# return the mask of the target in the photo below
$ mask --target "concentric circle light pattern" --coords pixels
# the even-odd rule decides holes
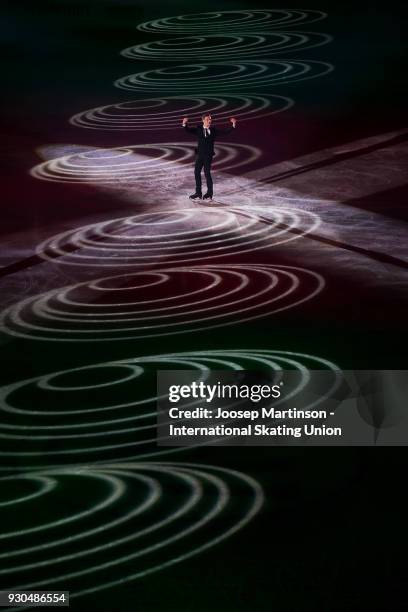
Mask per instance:
[[[173,130],[180,126],[182,117],[189,116],[190,125],[195,125],[201,121],[201,117],[204,112],[212,114],[215,124],[228,121],[231,116],[236,117],[240,122],[265,117],[285,111],[293,105],[293,101],[287,97],[276,95],[261,96],[251,95],[230,95],[222,97],[212,95],[208,97],[172,96],[165,98],[151,98],[118,103],[87,110],[73,116],[70,121],[73,125],[89,129],[111,131],[147,131],[169,129]]]
[[[296,404],[296,398],[305,388],[313,376],[313,370],[329,370],[333,375],[326,378],[327,386],[312,404],[315,406],[326,400],[339,386],[340,372],[335,364],[320,357],[294,352],[244,349],[235,350],[198,351],[157,355],[101,363],[57,372],[16,382],[0,388],[0,453],[2,470],[34,469],[52,465],[53,467],[150,458],[170,453],[185,451],[185,447],[157,446],[156,435],[157,399],[155,394],[157,370],[193,370],[200,380],[205,380],[213,370],[254,370],[265,373],[268,377],[282,376],[282,370],[292,370],[296,374],[291,395],[285,396]],[[45,490],[54,485],[45,479],[37,484]],[[21,495],[34,496],[37,488]],[[197,406],[199,400],[193,400]]]
[[[272,33],[234,34],[209,34],[172,38],[140,44],[125,49],[120,53],[125,57],[138,60],[167,61],[205,61],[220,60],[257,59],[264,54],[268,56],[278,53],[308,49],[326,44],[332,40],[330,36],[322,33],[306,32],[284,32],[280,31]]]
[[[326,387],[308,408],[318,405],[332,395],[340,385],[340,371],[334,363],[314,355],[279,350],[236,349],[159,354],[102,362],[28,378],[0,387],[0,472],[7,475],[0,477],[0,578],[12,590],[69,590],[71,598],[88,595],[144,577],[205,552],[245,527],[263,506],[263,492],[257,480],[238,471],[206,465],[156,462],[157,458],[188,451],[188,447],[163,446],[167,439],[156,440],[157,404],[156,380],[157,370],[192,370],[203,381],[215,370],[254,370],[283,378],[287,369],[295,372],[295,385],[285,400],[295,400],[313,379],[313,370],[327,370]],[[265,210],[195,208],[139,214],[96,223],[59,234],[38,245],[37,256],[67,265],[106,269],[105,276],[28,297],[0,313],[0,323],[5,334],[36,341],[82,343],[130,341],[142,341],[233,325],[285,312],[320,294],[325,283],[321,275],[304,267],[258,263],[219,263],[248,251],[280,245],[316,229],[320,221],[316,214],[272,205]],[[326,34],[288,30],[325,18],[323,11],[273,9],[208,12],[157,19],[138,25],[139,30],[173,37],[125,48],[121,54],[129,59],[184,63],[126,75],[115,82],[116,87],[152,97],[89,109],[70,118],[73,125],[98,130],[157,130],[177,128],[185,115],[194,125],[205,111],[212,113],[218,125],[233,116],[243,121],[282,112],[293,104],[291,98],[269,94],[269,87],[322,76],[334,69],[330,63],[311,60],[268,59],[276,53],[289,53],[323,45],[332,39]],[[195,158],[193,138],[188,142],[148,144],[90,150],[47,161],[30,170],[40,180],[114,188],[161,189],[166,184],[182,184]],[[262,154],[255,146],[220,141],[213,166],[215,171],[239,170],[242,175]]]
[[[175,211],[166,211],[147,213],[100,222],[61,233],[46,240],[37,247],[36,254],[41,258],[71,265],[102,268],[130,267],[134,269],[162,263],[185,264],[212,260],[256,250],[261,248],[276,246],[297,239],[319,227],[319,217],[313,213],[288,207],[276,207],[272,205],[257,213],[232,207],[227,209],[188,208]]]
[[[139,339],[185,333],[235,324],[287,311],[309,300],[322,291],[325,283],[322,276],[306,268],[265,264],[214,264],[167,268],[116,275],[75,284],[26,299],[12,306],[1,314],[2,330],[11,335],[40,340],[71,342],[88,342]]]
[[[174,184],[179,176],[187,173],[191,174],[191,166],[195,160],[194,141],[184,142],[137,145],[107,149],[98,149],[67,155],[44,162],[32,168],[31,173],[35,178],[54,182],[83,183],[103,185],[115,188],[120,188],[134,183],[139,186],[144,182],[151,188],[152,179],[156,183],[162,182]],[[260,156],[260,151],[252,146],[238,143],[220,142],[217,146],[217,152],[213,164],[213,169],[227,172],[232,169],[241,168],[254,162]]]
[[[147,93],[154,92],[167,93],[193,94],[202,95],[203,91],[217,94],[237,89],[245,92],[249,92],[278,84],[289,83],[322,76],[332,71],[334,67],[328,63],[314,60],[300,61],[280,59],[276,60],[233,62],[213,62],[209,64],[188,64],[155,69],[125,76],[115,81],[116,86],[123,89]]]
[[[315,22],[323,19],[328,15],[322,11],[312,10],[295,10],[274,9],[270,10],[244,10],[207,12],[167,17],[142,23],[137,26],[138,30],[160,34],[193,34],[234,32],[265,31],[296,26]]]
[[[70,590],[71,598],[92,593],[144,577],[204,552],[239,531],[256,515],[263,503],[263,493],[259,484],[251,477],[237,471],[210,466],[193,464],[125,463],[90,468],[49,470],[0,479],[0,517],[2,524],[11,526],[2,530],[0,558],[4,561],[0,570],[1,580],[10,589]],[[240,504],[233,503],[238,497]]]

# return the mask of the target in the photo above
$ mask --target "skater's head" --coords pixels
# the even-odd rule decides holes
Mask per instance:
[[[204,128],[209,128],[211,124],[212,119],[210,114],[206,114],[202,116],[202,120]]]

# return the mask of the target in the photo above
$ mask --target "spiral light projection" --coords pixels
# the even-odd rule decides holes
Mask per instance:
[[[207,65],[201,64],[190,64],[167,67],[124,76],[113,83],[119,88],[141,92],[149,92],[192,94],[200,95],[204,90],[210,94],[224,92],[236,89],[243,91],[251,91],[255,89],[272,86],[276,84],[289,83],[319,77],[329,73],[333,70],[333,66],[329,63],[311,60],[305,61],[280,59],[276,60],[233,62],[213,62]]]
[[[209,33],[242,32],[247,32],[253,30],[266,30],[290,26],[291,27],[319,21],[327,17],[326,13],[316,10],[295,10],[274,9],[270,10],[245,10],[223,11],[190,14],[168,17],[145,22],[137,26],[137,30],[158,34],[196,34]]]
[[[17,526],[7,531],[2,530],[0,559],[5,562],[0,570],[1,580],[10,589],[69,589],[71,598],[93,593],[144,577],[200,554],[236,533],[251,521],[263,505],[263,489],[253,478],[238,471],[199,464],[163,464],[124,463],[90,468],[50,470],[28,473],[23,476],[1,478],[0,516],[3,523]],[[28,492],[17,500],[11,492],[14,484]],[[52,484],[48,489],[38,487],[40,478]],[[32,490],[36,491],[37,499],[28,499]],[[240,504],[233,503],[239,497]],[[15,514],[20,520],[16,524]]]
[[[120,188],[133,184],[137,184],[139,188],[145,183],[151,188],[151,182],[169,184],[179,180],[179,176],[191,172],[191,165],[195,159],[194,142],[164,143],[136,145],[106,149],[96,149],[64,156],[43,162],[32,168],[30,172],[32,176],[38,179],[54,182],[77,183],[85,183]],[[224,172],[246,166],[254,162],[260,155],[260,151],[254,146],[224,142],[217,145],[217,154],[214,159],[213,168]]]
[[[339,367],[324,358],[296,352],[247,349],[235,349],[162,354],[101,363],[57,372],[16,382],[0,388],[0,454],[2,471],[55,467],[146,459],[189,450],[185,447],[158,446],[156,437],[157,397],[151,390],[156,387],[156,370],[192,370],[200,380],[206,380],[214,370],[236,371],[241,370],[254,370],[265,373],[271,380],[285,375],[283,370],[292,370],[296,375],[284,400],[299,401],[299,395],[313,379],[313,370],[325,370],[332,373],[326,380],[327,387],[306,408],[311,408],[325,401],[337,390],[341,380]],[[52,482],[37,483],[45,490],[52,486]],[[192,406],[199,406],[200,399],[192,400]],[[163,444],[167,438],[160,438]]]
[[[220,61],[229,59],[238,60],[246,60],[252,57],[258,58],[263,55],[308,49],[326,44],[332,40],[331,36],[323,33],[307,32],[281,32],[265,33],[235,34],[230,33],[210,34],[200,35],[178,38],[173,37],[168,39],[140,44],[129,47],[121,51],[121,55],[130,59],[160,61],[197,61],[202,62],[216,60]]]
[[[112,341],[148,338],[193,332],[240,323],[286,311],[311,299],[321,292],[325,284],[323,277],[317,273],[302,267],[263,264],[215,264],[171,267],[112,276],[75,284],[22,300],[1,313],[0,320],[3,331],[14,336],[47,341],[80,342]]]
[[[276,246],[295,240],[318,229],[320,218],[313,213],[288,207],[276,207],[272,205],[256,212],[242,210],[238,208],[218,209],[194,208],[146,213],[99,222],[64,232],[47,239],[37,247],[36,254],[43,259],[70,265],[103,268],[133,267],[132,269],[160,264],[165,260],[167,264],[185,264],[212,260]]]
[[[236,117],[240,122],[269,116],[285,111],[293,105],[293,101],[288,97],[276,95],[261,96],[253,95],[228,95],[228,97],[211,96],[207,97],[171,96],[164,98],[150,98],[102,106],[84,111],[75,115],[70,119],[70,123],[82,128],[109,131],[133,131],[174,129],[180,125],[180,117],[188,116],[192,125],[200,122],[203,112],[211,113],[217,122],[228,121],[231,116]]]

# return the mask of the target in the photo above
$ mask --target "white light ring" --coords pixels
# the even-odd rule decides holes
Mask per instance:
[[[328,34],[317,32],[293,31],[284,31],[280,30],[276,32],[254,32],[243,34],[224,33],[177,37],[144,43],[125,48],[119,53],[124,57],[134,60],[142,61],[146,60],[151,61],[206,61],[226,59],[250,59],[254,54],[257,58],[263,55],[270,55],[277,53],[296,51],[318,47],[327,44],[332,41],[332,37]],[[211,44],[214,39],[224,39],[228,41],[224,44],[220,43]]]
[[[202,472],[203,469],[215,471],[211,466],[198,466],[202,469],[196,470],[197,466],[187,465],[179,467],[171,466],[164,468],[155,465],[156,470],[170,473],[176,469],[180,477],[180,472],[191,475],[198,476],[210,483],[215,487],[218,492],[218,499],[204,517],[202,517],[192,526],[179,533],[172,536],[165,541],[157,543],[150,550],[158,550],[165,545],[176,542],[185,537],[196,532],[198,528],[203,527],[220,514],[226,508],[230,498],[230,493],[228,488],[222,480],[217,476]],[[212,544],[224,539],[239,529],[250,520],[259,509],[262,504],[263,498],[262,491],[257,482],[242,474],[231,470],[224,470],[215,468],[216,473],[227,474],[234,477],[249,486],[251,490],[253,501],[250,507],[239,520],[220,535],[213,539]],[[174,558],[164,564],[155,566],[146,570],[150,573],[164,567],[168,564],[173,564],[183,559],[185,555]],[[109,567],[122,563],[128,560],[132,560],[140,554],[138,552],[125,558],[108,562]],[[203,546],[206,548],[211,544],[207,541],[205,544],[187,553],[190,556],[202,550]],[[91,569],[86,573],[91,573],[106,567],[105,563]],[[70,574],[66,574],[64,578],[65,581]],[[153,469],[150,465],[145,469]],[[83,575],[83,572],[78,572],[78,575]],[[38,586],[43,583],[35,582]],[[94,587],[97,591],[100,587]]]
[[[113,410],[138,406],[155,402],[165,396],[154,396],[139,400],[134,400],[131,402],[121,403],[111,406],[88,409],[82,406],[80,410],[61,410],[44,412],[36,410],[19,409],[8,404],[6,400],[7,396],[20,388],[22,380],[0,388],[0,410],[7,413],[21,415],[34,415],[38,417],[53,416],[75,415],[79,416],[90,413],[91,414],[109,412]],[[59,387],[53,386],[48,382],[58,376],[66,375],[67,373],[78,372],[89,369],[119,367],[130,368],[129,364],[122,361],[117,361],[100,364],[94,364],[90,366],[84,366],[61,371],[48,375],[43,376],[39,378],[35,377],[22,381],[26,384],[36,383],[40,389],[55,391],[68,391],[89,390],[89,385],[79,385],[67,387]],[[186,361],[180,358],[177,363],[188,368],[193,366],[200,371],[202,377],[207,377],[209,373],[208,368],[202,368],[201,364],[192,360]],[[139,415],[135,415],[131,418],[135,420],[156,416],[156,408],[151,412],[146,413]],[[95,388],[99,389],[109,385],[113,386],[118,383],[115,381],[107,383],[99,383]],[[72,428],[82,426],[73,424],[74,425],[62,425],[61,428]],[[31,426],[35,429],[47,429],[47,426]],[[19,429],[26,429],[26,427],[19,425],[12,426]],[[155,361],[162,361],[159,356],[157,356]],[[88,427],[96,424],[87,423]],[[2,423],[0,427],[8,427]],[[139,369],[136,365],[135,369]]]
[[[199,78],[174,78],[168,71],[164,74],[169,78],[160,78],[166,69],[159,69],[127,75],[116,80],[114,84],[117,88],[143,92],[158,91],[163,92],[169,89],[177,93],[201,91],[205,88],[210,94],[214,92],[220,93],[235,88],[250,90],[251,88],[264,87],[287,82],[294,82],[323,76],[334,70],[333,65],[326,62],[311,60],[305,61],[283,60],[265,60],[264,64],[248,61],[241,65],[225,62],[212,62],[207,68],[213,68],[218,65],[235,67],[238,75],[218,74],[213,73]],[[282,68],[277,73],[267,74],[267,69],[279,64]],[[257,72],[249,73],[239,76],[239,74],[245,72],[245,67],[258,68]],[[186,65],[189,69],[193,65]],[[318,72],[310,73],[314,69]]]
[[[115,476],[124,474],[130,478],[138,480],[147,484],[150,490],[143,503],[130,510],[123,516],[118,519],[112,520],[101,526],[92,528],[74,535],[70,535],[69,540],[70,543],[102,532],[119,525],[149,510],[160,498],[162,493],[162,489],[161,485],[150,477],[145,476],[141,474],[121,471],[111,468],[103,471]],[[201,487],[199,482],[194,478],[187,474],[183,474],[183,479],[190,485],[192,492],[190,496],[177,511],[172,513],[167,517],[152,527],[141,530],[134,534],[135,539],[155,529],[158,529],[184,515],[194,507],[201,492]],[[57,546],[64,543],[67,539],[51,540],[47,539],[45,543],[23,549],[0,554],[0,558],[17,556],[23,554],[41,551]],[[24,566],[20,565],[13,568],[8,567],[6,570],[0,570],[0,574],[7,574],[13,571],[24,571],[38,567],[61,561],[61,557],[49,561],[41,562],[37,562]],[[77,556],[82,556],[94,552],[89,548],[79,553],[72,553]],[[67,554],[63,560],[69,559],[72,556]],[[120,543],[116,540],[116,544]]]
[[[188,353],[172,353],[164,355],[147,356],[131,360],[132,363],[150,363],[155,364],[160,361],[170,364],[174,362],[176,369],[194,366],[199,368],[203,372],[208,372],[208,366],[203,364],[207,363],[211,368],[222,369],[226,367],[236,370],[242,370],[243,366],[230,360],[239,358],[256,363],[257,370],[259,363],[271,367],[282,369],[276,359],[291,367],[300,368],[301,382],[302,389],[307,381],[307,375],[303,366],[295,359],[309,360],[314,368],[317,363],[318,369],[326,369],[332,372],[334,377],[334,382],[328,390],[319,398],[318,403],[329,397],[338,387],[340,383],[340,372],[337,366],[323,358],[305,354],[288,351],[244,350],[234,349],[229,351],[196,351]],[[21,384],[21,382],[0,389],[2,409],[12,413],[36,413],[32,411],[23,411],[15,407],[7,406],[4,400],[11,391]],[[138,453],[137,457],[149,458],[171,453],[183,451],[183,447],[176,447]],[[108,362],[104,364],[99,364],[100,367],[108,367],[112,364],[128,363],[129,359],[118,362]],[[138,446],[150,443],[156,443],[156,438],[139,442]],[[98,367],[95,365],[82,368],[74,368],[72,371]],[[38,380],[34,378],[22,383],[29,384]],[[92,452],[92,449],[81,449],[81,452]],[[51,376],[61,375],[65,372],[58,372]],[[11,471],[12,467],[0,469]],[[206,446],[204,442],[196,446]],[[97,461],[93,464],[103,463],[103,461]],[[199,357],[200,363],[194,360]],[[151,416],[155,419],[155,411]],[[276,361],[270,360],[271,355]],[[17,469],[22,467],[20,463]],[[136,458],[133,456],[126,459]]]
[[[159,319],[163,319],[173,318],[179,316],[185,316],[184,312],[179,313],[170,311],[187,307],[192,309],[194,305],[198,306],[188,314],[204,313],[215,309],[226,308],[251,300],[255,300],[277,286],[278,280],[275,274],[267,275],[272,280],[271,284],[258,290],[257,292],[245,297],[239,297],[226,304],[211,303],[237,293],[242,289],[248,286],[250,281],[248,277],[239,272],[231,271],[231,274],[236,276],[240,283],[235,287],[223,293],[203,299],[197,302],[192,302],[166,307],[137,311],[132,318],[122,318],[118,319],[118,323]],[[34,314],[39,317],[43,317],[52,321],[63,321],[71,324],[76,321],[81,322],[80,317],[111,317],[129,313],[124,312],[118,313],[73,313],[56,309],[48,305],[45,297],[34,302],[32,309]],[[298,278],[289,272],[284,271],[283,274],[289,276],[293,283],[285,293],[274,298],[269,303],[282,299],[297,289],[299,285]],[[84,303],[83,305],[79,303],[75,303],[76,306],[80,306],[92,308],[93,304]],[[177,325],[180,323],[168,323],[166,320],[161,326],[168,326]],[[165,315],[154,316],[156,312],[166,312]],[[105,331],[109,332],[117,330],[113,328]],[[61,301],[64,303],[70,303],[66,299]],[[227,312],[224,316],[228,316],[231,312]],[[204,308],[200,304],[207,304]],[[109,308],[116,305],[110,304]],[[190,322],[196,322],[197,318]],[[145,314],[147,316],[139,316]],[[86,319],[82,322],[86,323]]]
[[[228,32],[251,31],[252,28],[262,28],[263,32],[269,27],[273,32],[276,28],[297,25],[304,22],[311,23],[327,18],[327,14],[322,11],[314,10],[295,10],[273,9],[269,11],[257,9],[256,10],[226,11],[202,13],[196,14],[193,21],[194,15],[182,15],[163,18],[142,23],[137,26],[138,30],[152,33],[165,34],[192,34],[206,32]],[[274,13],[284,15],[279,18],[274,17]],[[234,12],[239,18],[233,17]],[[205,14],[207,17],[197,17]],[[221,19],[217,24],[217,18]]]
[[[173,170],[175,174],[185,174],[190,168],[183,162],[195,159],[193,141],[168,144],[163,142],[156,145],[134,145],[132,155],[141,154],[146,150],[151,151],[166,147],[173,147],[169,155],[180,150],[183,154],[176,159],[165,161],[158,159],[146,157],[141,161],[130,162],[124,165],[108,166],[103,166],[96,171],[90,166],[78,166],[68,169],[72,154],[41,163],[33,167],[30,171],[31,177],[52,182],[82,183],[111,185],[122,187],[121,182],[128,181],[135,183],[154,177],[156,181],[168,181],[169,169]],[[257,160],[260,155],[259,149],[250,145],[221,142],[217,144],[217,154],[213,163],[213,171],[219,170],[225,172],[229,170],[248,165]],[[136,163],[144,165],[145,169],[135,168]],[[239,158],[239,153],[244,153],[244,159]]]
[[[169,96],[164,99],[153,98],[147,99],[164,103],[179,100],[199,100],[200,104],[171,111],[167,111],[144,114],[135,114],[115,115],[111,110],[116,109],[121,111],[124,104],[131,104],[131,102],[107,105],[83,111],[71,117],[70,123],[81,128],[110,131],[123,130],[150,130],[155,128],[164,129],[174,129],[179,125],[181,116],[189,115],[192,123],[201,121],[201,117],[203,110],[215,115],[218,120],[227,119],[231,116],[235,116],[240,122],[272,115],[289,109],[294,103],[292,99],[284,96],[274,95],[263,96],[255,95],[249,97],[241,95],[229,95],[228,99],[243,100],[243,106],[234,107],[225,99],[212,96],[205,100],[186,96]],[[281,106],[268,110],[272,100],[280,102]],[[219,100],[219,106],[213,106],[213,100]]]
[[[39,311],[36,302],[32,303],[36,298],[27,298],[2,312],[3,332],[16,336],[45,341],[79,342],[84,341],[108,341],[152,337],[163,335],[163,331],[159,331],[162,326],[167,329],[165,335],[171,335],[221,327],[252,320],[292,308],[314,297],[323,289],[325,282],[322,276],[313,271],[302,268],[290,266],[275,266],[270,269],[277,270],[293,279],[293,285],[280,296],[273,296],[260,304],[250,305],[235,312],[230,312],[212,317],[204,317],[183,322],[165,323],[158,326],[143,326],[139,328],[119,328],[94,330],[84,330],[73,328],[60,329],[56,328],[49,328],[42,325],[27,322],[22,319],[20,314],[28,305],[40,317]],[[258,309],[282,299],[294,292],[300,284],[292,270],[299,271],[314,279],[316,286],[308,295],[299,297],[291,304],[277,307],[267,313],[253,312]],[[69,337],[63,338],[54,336],[48,337],[36,336],[23,331],[26,328],[38,332],[56,334],[69,334]],[[117,334],[112,338],[99,338],[94,336],[95,331],[103,335],[112,333]],[[247,266],[248,270],[262,270],[260,266]],[[219,318],[233,317],[231,321],[218,322]],[[131,336],[121,335],[125,332],[134,330]],[[83,334],[92,334],[92,338],[82,338]],[[40,298],[42,302],[49,297],[48,293]],[[168,332],[169,328],[175,326],[180,329]],[[229,269],[236,267],[242,270],[242,266],[232,265]],[[207,323],[202,326],[196,326],[197,323]],[[210,322],[213,317],[216,322]],[[193,327],[186,328],[191,323]],[[264,295],[266,290],[259,294]],[[212,309],[203,309],[204,312]],[[264,265],[264,271],[268,267]],[[247,316],[248,311],[252,314]],[[217,266],[206,266],[210,268]],[[242,303],[242,299],[237,301]],[[76,339],[72,336],[76,334]]]
[[[96,265],[99,267],[110,267],[144,265],[139,263],[142,258],[148,260],[161,259],[160,255],[149,253],[148,255],[138,252],[133,255],[126,254],[126,261],[118,261],[119,258],[110,257],[107,264],[106,259],[102,262],[101,250],[106,250],[108,253],[111,249],[107,245],[102,249],[100,246],[84,238],[89,230],[95,233],[95,225],[93,224],[76,230],[69,230],[51,238],[47,239],[37,247],[36,254],[40,257],[47,260],[54,260],[56,256],[64,256],[73,258],[68,262],[59,262],[71,265],[84,265],[81,260],[85,261],[87,265]],[[212,230],[212,238],[227,236],[225,242],[232,241],[238,241],[237,247],[232,246],[232,249],[236,248],[236,253],[242,253],[247,251],[243,247],[247,244],[252,245],[252,249],[247,250],[254,250],[268,246],[276,246],[299,238],[307,233],[315,231],[319,226],[320,218],[313,213],[307,213],[306,217],[311,224],[309,229],[305,229],[304,231],[290,234],[290,225],[287,230],[283,228],[277,233],[273,234],[269,239],[268,234],[271,226],[266,224],[258,217],[260,228],[259,232],[260,236],[254,241],[254,234],[246,237],[241,235],[234,236],[230,239],[228,235],[230,231],[214,232],[214,228],[208,227],[208,231]],[[58,244],[65,240],[71,241],[67,243],[75,245],[78,249],[85,245],[89,249],[98,251],[98,255],[79,253],[71,254],[73,253],[63,249],[64,245],[59,246]],[[231,246],[226,245],[225,249],[218,243],[217,254],[212,253],[211,242],[208,245],[207,254],[205,249],[200,252],[200,256],[205,255],[208,259],[217,258],[223,255],[222,251],[226,250],[226,255],[234,254],[234,250],[231,251]],[[195,248],[194,253],[190,254],[188,259],[183,259],[178,256],[176,262],[181,264],[190,262],[197,252]],[[194,234],[200,233],[207,228],[198,228],[187,231],[193,236],[190,241],[194,241]],[[294,209],[289,212],[297,218],[297,213],[305,218],[304,211]],[[248,213],[242,210],[234,208],[230,211],[245,217]],[[275,224],[282,224],[283,219],[281,215],[274,222]],[[272,209],[270,212],[280,215],[281,213],[280,209]],[[282,234],[284,238],[275,243],[276,236]],[[106,225],[105,221],[97,225],[97,227],[102,227]],[[253,246],[258,240],[262,243],[260,246]],[[136,249],[129,246],[130,253]],[[234,227],[230,229],[234,232]],[[91,263],[93,259],[96,263]],[[254,213],[250,213],[251,217]],[[288,212],[283,209],[283,212]]]

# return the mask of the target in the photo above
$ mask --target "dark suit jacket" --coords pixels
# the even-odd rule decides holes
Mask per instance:
[[[187,126],[184,126],[185,131],[186,131],[197,136],[198,145],[196,149],[196,153],[201,156],[206,157],[210,157],[214,156],[214,142],[219,136],[226,135],[232,132],[235,128],[232,126],[226,129],[220,129],[211,125],[210,129],[210,135],[205,138],[203,125],[199,124],[196,128],[191,128]]]

